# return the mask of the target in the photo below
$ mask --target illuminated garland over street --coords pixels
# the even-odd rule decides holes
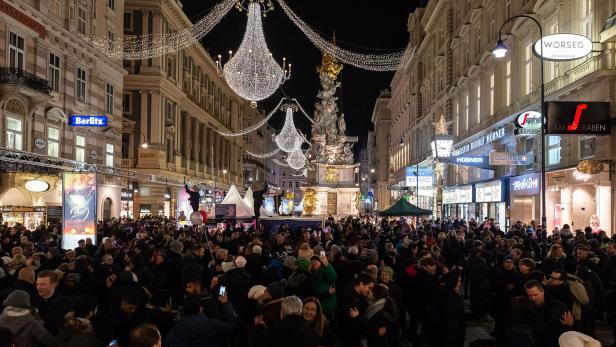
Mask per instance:
[[[232,132],[228,132],[214,129],[217,133],[225,137],[233,137],[242,136],[256,130],[266,124],[270,118],[274,115],[276,111],[278,111],[280,106],[285,99],[283,97],[279,102],[275,108],[262,119],[262,120],[251,126],[238,131]]]
[[[114,59],[123,60],[136,60],[147,59],[173,53],[197,43],[203,37],[208,34],[233,7],[237,1],[233,0],[224,0],[213,8],[211,12],[192,26],[178,31],[162,34],[132,35],[125,35],[122,37],[111,40],[107,37],[85,36],[82,35],[85,40],[90,41],[95,48],[104,54]]]
[[[263,154],[259,154],[253,153],[249,151],[245,150],[244,152],[254,157],[263,159],[264,158],[272,157],[280,152],[280,150],[281,149],[277,148],[272,151],[268,153]]]

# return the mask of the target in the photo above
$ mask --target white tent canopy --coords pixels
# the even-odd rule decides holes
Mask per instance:
[[[237,189],[235,185],[232,185],[229,190],[226,196],[222,202],[222,204],[232,204],[236,205],[236,218],[254,217],[254,211],[252,207],[248,206],[242,198]]]
[[[254,201],[253,192],[250,186],[248,188],[243,199],[243,200],[247,205],[248,206],[254,210]]]

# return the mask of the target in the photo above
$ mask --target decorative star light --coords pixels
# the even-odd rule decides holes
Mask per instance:
[[[282,67],[275,61],[267,46],[264,36],[261,18],[261,6],[259,2],[252,0],[248,6],[248,20],[244,37],[237,51],[223,67],[224,76],[229,86],[240,96],[250,101],[252,106],[256,108],[256,102],[268,98],[291,76],[291,64],[286,65],[286,60],[284,58]],[[221,63],[220,55],[217,63],[220,68]]]
[[[282,106],[286,111],[285,122],[279,134],[275,136],[274,140],[278,147],[282,150],[289,153],[294,151],[301,147],[303,140],[302,136],[300,135],[295,126],[293,121],[293,117],[294,105],[286,104]]]
[[[441,115],[438,121],[437,121],[433,123],[434,127],[434,130],[436,135],[443,135],[448,134],[449,130],[448,130],[452,123],[451,121],[446,121],[444,115]]]

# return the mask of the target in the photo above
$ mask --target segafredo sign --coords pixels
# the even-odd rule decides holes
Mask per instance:
[[[514,124],[516,128],[515,134],[538,134],[541,130],[542,117],[540,112],[532,111],[528,111],[523,113],[522,113],[515,118]]]
[[[588,38],[584,36],[576,34],[555,34],[546,36],[534,43],[533,48],[534,53],[541,58],[547,60],[562,61],[579,59],[589,54],[592,50],[592,41]]]

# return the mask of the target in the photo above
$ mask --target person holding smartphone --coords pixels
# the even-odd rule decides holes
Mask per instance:
[[[336,272],[331,264],[329,264],[325,251],[321,251],[319,256],[311,256],[311,269],[314,274],[314,292],[321,302],[323,313],[330,321],[333,320],[334,313],[337,306],[336,288],[335,290],[337,276]]]

